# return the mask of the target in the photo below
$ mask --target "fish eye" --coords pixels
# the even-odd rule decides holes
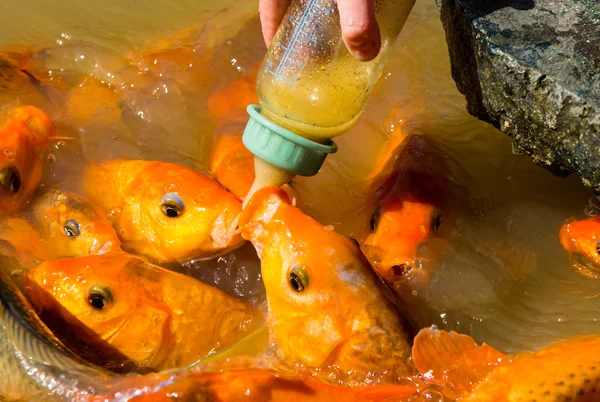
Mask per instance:
[[[375,231],[379,222],[380,216],[380,211],[378,207],[373,214],[370,219],[370,225],[371,231]]]
[[[8,167],[0,171],[0,185],[6,193],[13,194],[17,193],[21,187],[21,183],[20,176],[18,172],[14,167]]]
[[[600,239],[596,244],[596,251],[599,256],[600,254]]]
[[[295,265],[290,269],[289,274],[289,283],[293,290],[299,293],[303,292],[308,286],[309,282],[309,276],[305,268],[299,265]]]
[[[80,228],[79,224],[76,220],[72,219],[68,219],[65,223],[63,227],[65,234],[69,237],[75,237],[79,235],[80,235]]]
[[[443,221],[443,218],[441,212],[438,211],[433,218],[432,223],[432,227],[433,231],[438,231]]]
[[[185,205],[183,201],[177,193],[173,192],[165,194],[161,200],[161,209],[164,215],[170,218],[175,218],[179,216],[183,213]]]
[[[102,310],[106,307],[113,302],[113,298],[112,293],[108,287],[102,286],[93,286],[90,290],[88,294],[88,302],[90,306],[97,310]]]

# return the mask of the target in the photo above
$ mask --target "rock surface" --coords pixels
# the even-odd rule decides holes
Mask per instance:
[[[446,34],[452,65],[452,75],[460,91],[466,96],[469,113],[490,123],[512,137],[515,152],[529,155],[538,164],[561,176],[576,172],[581,176],[584,184],[600,193],[600,2],[596,0],[436,0],[441,6],[441,18]]]

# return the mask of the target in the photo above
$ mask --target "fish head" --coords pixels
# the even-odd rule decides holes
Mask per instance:
[[[143,232],[153,248],[147,255],[158,261],[183,261],[193,258],[211,258],[243,245],[243,240],[240,234],[236,232],[238,218],[241,211],[241,200],[226,190],[213,179],[188,168],[179,165],[157,162],[150,165],[140,174],[136,185],[130,189],[135,192],[130,199],[138,201],[131,208],[140,208],[140,221],[131,223],[137,226],[136,230]]]
[[[240,226],[243,237],[252,242],[261,260],[261,271],[267,295],[269,312],[274,338],[284,360],[293,361],[315,367],[337,358],[336,350],[358,333],[376,328],[378,323],[389,319],[389,310],[384,303],[374,275],[356,244],[348,238],[321,224],[290,204],[286,191],[276,187],[265,187],[256,192],[240,217]]]
[[[156,274],[155,270],[141,259],[121,252],[100,255],[47,261],[30,270],[25,279],[25,284],[31,288],[27,295],[30,301],[49,328],[62,337],[67,339],[67,343],[79,345],[83,348],[83,355],[89,354],[91,350],[98,354],[105,353],[116,359],[110,354],[116,354],[141,365],[150,365],[165,354],[165,348],[168,344],[170,337],[169,329],[170,313],[160,300],[161,294],[159,288],[149,288],[148,284]]]
[[[600,265],[600,217],[595,217],[583,220],[579,220],[570,219],[565,222],[561,228],[559,234],[560,240],[563,247],[567,252],[574,254],[581,254],[595,264]]]
[[[99,254],[120,249],[120,241],[109,219],[104,211],[86,198],[76,194],[57,190],[50,190],[34,201],[33,209],[42,236],[50,245],[49,249],[54,259]]]
[[[412,276],[411,274],[419,270],[420,264],[417,257],[418,246],[436,234],[442,222],[442,215],[440,210],[429,203],[394,197],[388,197],[378,205],[370,220],[370,232],[361,244],[361,248],[377,272],[386,280],[393,281]]]
[[[5,123],[0,129],[0,209],[7,213],[13,213],[21,209],[31,198],[41,179],[44,161],[43,155],[55,133],[55,126],[51,119],[41,110],[32,106],[27,106],[8,110]]]

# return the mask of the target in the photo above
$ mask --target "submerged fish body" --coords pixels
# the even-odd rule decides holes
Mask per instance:
[[[10,108],[17,106],[31,105],[45,109],[50,106],[50,103],[40,88],[40,80],[25,68],[33,54],[33,49],[28,49],[22,48],[9,51],[4,49],[0,53],[0,112],[2,114]]]
[[[248,304],[194,279],[153,265],[138,257],[121,252],[45,262],[29,271],[25,281],[33,290],[27,295],[49,327],[66,340],[65,342],[92,361],[99,363],[114,362],[110,369],[125,371],[133,369],[138,371],[161,370],[189,365],[241,339],[259,325],[263,316]]]
[[[388,282],[402,281],[421,282],[426,288],[432,273],[423,268],[417,254],[419,246],[433,237],[438,236],[442,226],[448,225],[455,206],[460,205],[466,197],[458,197],[458,184],[453,182],[452,173],[449,167],[450,163],[439,148],[427,137],[414,135],[401,139],[391,138],[399,143],[392,153],[386,149],[388,160],[375,175],[369,197],[368,203],[374,211],[369,223],[369,232],[361,240],[361,248],[377,272]]]
[[[89,197],[108,212],[125,249],[148,257],[157,262],[183,261],[195,258],[212,258],[232,250],[243,244],[243,238],[234,232],[241,209],[241,201],[223,188],[214,180],[191,169],[171,163],[139,160],[115,160],[90,168],[85,176],[84,187]]]
[[[120,249],[120,241],[105,211],[95,205],[88,199],[80,195],[59,190],[49,190],[34,201],[32,209],[36,225],[42,237],[48,244],[49,259],[55,259],[100,254]]]
[[[240,217],[240,227],[244,237],[252,242],[260,257],[262,274],[268,301],[271,330],[281,358],[286,362],[314,368],[335,369],[342,378],[347,375],[365,382],[365,376],[393,382],[398,375],[410,374],[412,367],[409,358],[408,334],[397,311],[383,292],[382,284],[373,273],[356,244],[349,239],[325,227],[290,204],[286,192],[273,186],[258,190]]]
[[[32,106],[25,106],[12,109],[7,113],[4,125],[0,126],[0,215],[7,215],[21,210],[32,197],[41,180],[44,162],[44,155],[56,131],[53,121],[41,110]]]
[[[577,254],[581,255],[596,267],[600,267],[600,217],[593,217],[588,219],[580,220],[569,219],[562,226],[559,233],[559,237],[562,245],[565,250],[573,255]],[[584,267],[579,271],[589,276],[599,278],[598,273]]]
[[[552,344],[534,352],[528,351],[512,356],[505,355],[486,344],[479,346],[470,336],[428,328],[421,331],[415,338],[413,348],[413,359],[418,370],[431,382],[436,383],[446,389],[447,396],[460,401],[503,402],[565,401],[582,402],[599,400],[600,384],[600,339],[598,335],[573,338]]]
[[[310,377],[297,374],[284,373],[269,369],[235,369],[219,372],[212,372],[190,373],[174,380],[172,384],[165,387],[156,392],[132,398],[131,402],[154,401],[192,400],[206,402],[215,401],[280,402],[328,402],[338,400],[346,402],[358,401],[363,402],[393,401],[397,402],[408,401],[417,394],[417,388],[410,386],[396,385],[374,386],[364,386],[348,388],[330,385]]]

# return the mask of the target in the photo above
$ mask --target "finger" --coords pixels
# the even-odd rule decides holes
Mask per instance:
[[[362,61],[368,61],[374,59],[379,52],[381,45],[381,40],[379,28],[374,13],[373,0],[338,0],[338,5],[342,35],[345,44],[352,55]]]
[[[263,35],[266,46],[269,47],[270,43],[275,35],[289,5],[291,0],[259,0],[259,11],[262,30]]]

